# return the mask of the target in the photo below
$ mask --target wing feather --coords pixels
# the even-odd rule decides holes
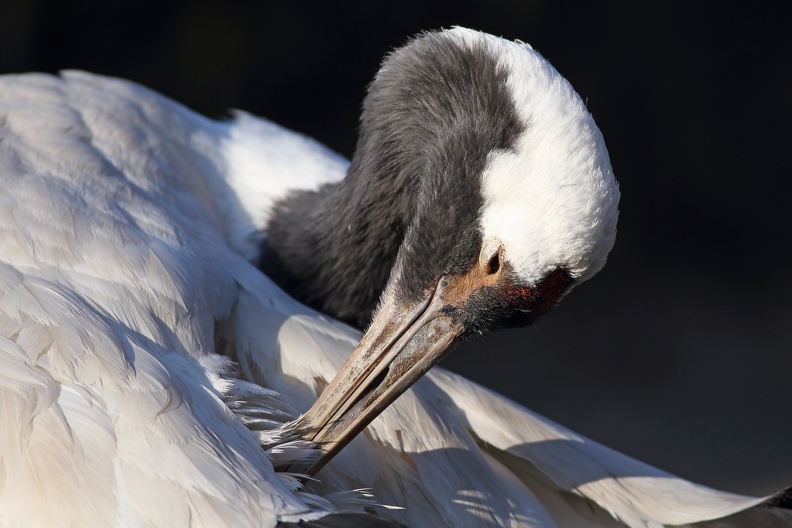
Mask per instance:
[[[763,503],[767,498],[748,497],[719,491],[687,481],[630,458],[571,431],[493,392],[439,368],[430,378],[440,393],[452,400],[454,405],[463,412],[467,426],[480,445],[506,466],[522,481],[546,496],[552,490],[574,502],[573,495],[586,498],[629,526],[636,527],[687,524],[724,516]]]
[[[229,315],[238,298],[236,272],[254,268],[230,246],[221,198],[230,193],[220,174],[226,169],[222,147],[232,125],[211,122],[154,93],[130,83],[73,72],[59,78],[43,75],[0,77],[0,407],[0,526],[274,526],[278,519],[313,518],[325,512],[295,495],[277,476],[253,433],[225,406],[221,374],[228,362],[215,355],[215,322]]]
[[[358,438],[352,441],[319,475],[322,482],[313,485],[319,492],[370,485],[379,502],[406,507],[387,514],[408,525],[420,525],[429,517],[440,526],[509,526],[652,527],[692,523],[725,516],[762,503],[766,498],[746,497],[714,490],[684,480],[606,448],[457,375],[435,368],[391,406]],[[304,412],[336,372],[361,336],[357,331],[305,308],[279,291],[251,278],[239,281],[243,291],[235,308],[244,312],[227,331],[247,376],[277,391],[294,406],[293,412]],[[276,325],[261,332],[271,339],[260,340],[261,320]]]

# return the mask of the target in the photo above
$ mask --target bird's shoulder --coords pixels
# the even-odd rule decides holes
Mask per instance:
[[[181,216],[182,224],[211,225],[235,251],[253,260],[274,203],[294,190],[310,190],[342,180],[349,161],[312,139],[240,110],[227,119],[213,121],[154,91],[129,81],[77,71],[64,71],[60,75],[30,74],[0,76],[0,177],[16,188],[23,178],[51,188],[89,196],[97,200],[123,200],[133,210],[137,199],[138,205],[160,205]],[[74,210],[92,208],[93,202],[59,201]],[[17,189],[18,202],[27,198]]]

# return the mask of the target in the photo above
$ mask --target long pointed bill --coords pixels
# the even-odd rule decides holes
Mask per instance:
[[[349,359],[309,411],[301,418],[298,428],[306,439],[315,442],[321,451],[319,458],[301,467],[293,464],[288,471],[314,474],[377,416],[442,358],[449,351],[454,340],[464,328],[443,312],[443,280],[436,289],[412,306],[398,307],[394,295],[388,295],[376,317]]]
[[[509,306],[509,313],[518,318],[517,324],[528,324],[555,303],[573,282],[564,270],[558,269],[550,273],[537,286],[525,287],[513,284],[503,272],[503,265],[496,269],[475,265],[468,272],[441,278],[433,290],[412,305],[400,305],[392,291],[388,292],[382,306],[368,330],[348,360],[312,407],[296,424],[298,434],[304,439],[314,442],[321,452],[313,462],[292,465],[287,470],[312,475],[316,472],[377,416],[442,358],[450,349],[454,341],[465,329],[458,317],[452,317],[447,309],[485,312],[491,306]],[[482,252],[488,257],[492,252]]]

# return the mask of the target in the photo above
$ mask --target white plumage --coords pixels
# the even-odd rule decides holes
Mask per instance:
[[[210,121],[159,95],[132,83],[70,71],[58,77],[35,74],[0,78],[0,526],[275,526],[277,522],[317,518],[337,507],[315,495],[295,491],[293,478],[275,473],[269,456],[288,456],[289,445],[265,454],[258,443],[269,439],[270,430],[307,410],[359,341],[361,333],[293,301],[251,264],[268,207],[289,190],[342,179],[348,162],[313,141],[243,113],[230,123]],[[436,368],[392,405],[322,471],[312,490],[321,494],[371,487],[378,502],[404,507],[386,513],[411,526],[652,526],[685,524],[727,515],[763,501],[720,492],[686,482],[594,443],[454,374]],[[229,351],[238,361],[238,377],[224,356]],[[355,500],[343,495],[335,503]]]

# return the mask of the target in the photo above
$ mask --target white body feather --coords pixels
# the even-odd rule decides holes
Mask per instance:
[[[71,72],[58,78],[36,74],[0,78],[0,526],[135,526],[274,526],[277,521],[322,516],[331,506],[294,491],[276,475],[257,438],[223,402],[235,389],[220,375],[228,364],[215,351],[233,350],[240,362],[241,377],[277,392],[293,414],[305,411],[350,353],[361,334],[303,306],[278,289],[248,261],[255,253],[255,228],[266,220],[267,206],[290,188],[305,188],[343,177],[347,162],[312,141],[246,114],[229,123],[212,122],[150,91],[127,82]],[[406,508],[388,513],[413,526],[655,526],[687,523],[726,515],[762,501],[716,491],[681,480],[594,443],[460,377],[437,368],[392,406],[320,473],[319,492],[371,487],[379,501]]]

